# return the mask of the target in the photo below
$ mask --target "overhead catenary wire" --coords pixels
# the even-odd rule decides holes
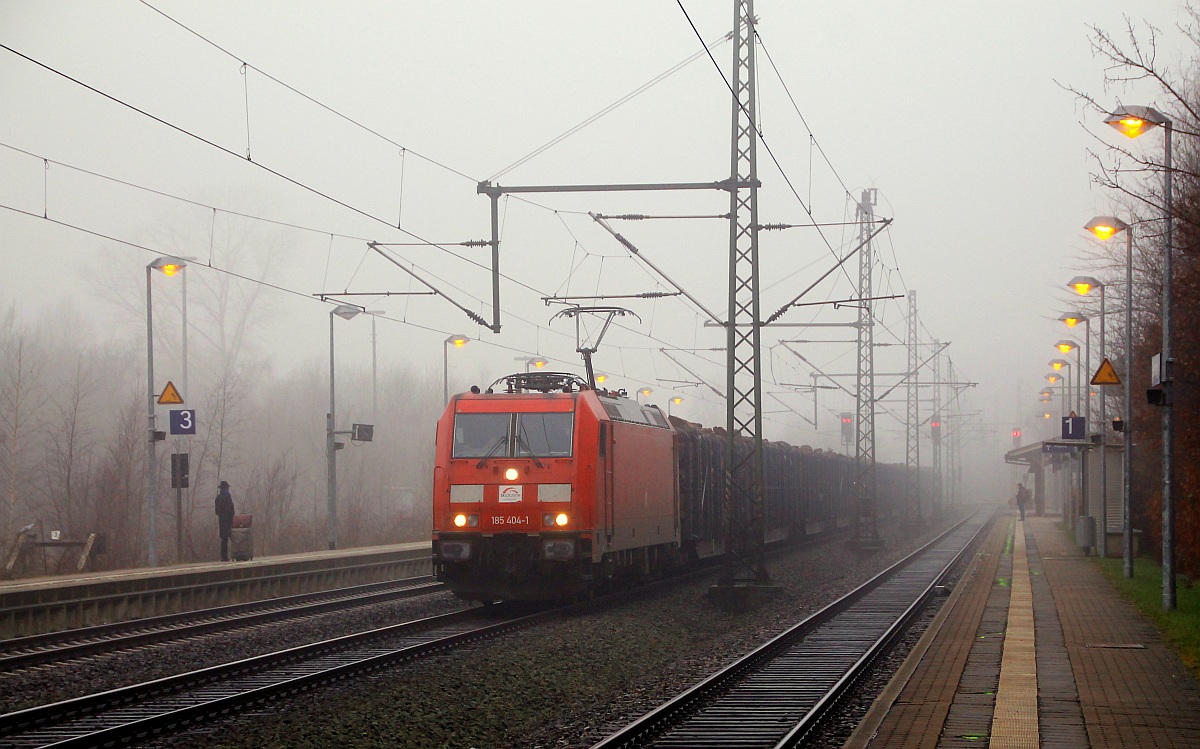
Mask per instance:
[[[686,58],[627,94],[541,146],[490,176],[486,181],[493,183],[501,177],[531,160],[585,128],[689,65],[696,60],[702,58],[707,50],[723,42],[731,41],[733,35],[731,31],[721,39],[705,45],[705,49]]]
[[[333,109],[323,104],[309,96],[301,92],[293,87],[283,83],[283,82],[273,76],[265,73],[259,69],[251,65],[249,67],[253,68],[253,69],[266,77],[292,91],[306,99],[329,111],[351,123],[366,130],[371,132],[379,137],[383,138],[388,141],[394,143],[396,142],[390,140],[378,133],[364,126],[360,123],[353,119],[345,116]],[[317,194],[336,203],[338,203],[344,207],[347,207],[373,219],[383,222],[383,220],[371,215],[353,208],[353,207],[346,204],[319,191],[301,184],[297,181],[289,178],[285,175],[279,173],[269,168],[260,166],[260,167],[265,168],[269,171],[277,175],[306,189],[310,189]],[[168,16],[160,11],[152,5],[142,0],[145,5],[149,8],[162,15],[178,25],[184,28],[190,32],[194,34],[196,33],[189,29]],[[248,81],[246,85],[247,107],[247,160],[251,160],[249,158],[249,114],[248,91]],[[468,262],[473,262],[454,253],[448,250],[440,245],[436,243],[428,242],[427,244],[432,247],[435,247],[440,250],[447,252],[454,256],[464,260]],[[428,158],[420,154],[414,153],[414,155],[427,160],[435,164],[444,168],[450,169],[450,171],[453,171],[461,176],[466,177],[466,175],[449,168],[450,167],[445,167],[445,165]],[[235,59],[239,59],[236,56],[224,49],[206,39],[198,34],[195,35],[198,36],[227,54],[228,54]],[[302,227],[295,225],[291,225],[297,228],[314,231],[320,231],[308,228],[310,227]],[[531,291],[538,291],[529,285],[522,284],[525,288]],[[522,283],[510,277],[504,276],[508,281],[518,283]],[[235,211],[224,211],[233,215],[242,215]],[[389,220],[385,223],[391,228],[395,228]],[[46,190],[47,195],[44,203],[48,205],[48,187]],[[209,145],[216,145],[217,148],[221,148],[223,150],[229,150],[215,144],[209,143]],[[540,331],[542,326],[535,324],[535,328]],[[476,263],[472,263],[478,267],[484,267],[482,264]],[[188,133],[180,128],[176,128],[183,132],[189,135],[193,134]],[[274,222],[283,225],[287,225],[287,222]],[[365,238],[356,238],[361,241],[366,241]],[[48,215],[48,207],[44,212]],[[801,204],[805,205],[804,201],[800,200]],[[214,209],[214,223],[215,221],[215,210],[218,209]],[[696,57],[704,53],[697,53]],[[331,245],[333,241],[333,237],[331,235]],[[402,156],[405,149],[402,147]],[[252,218],[258,218],[251,216],[246,216]],[[264,219],[262,220],[271,221],[268,219]],[[145,112],[141,112],[142,114],[146,114]],[[152,117],[154,115],[146,115]],[[828,159],[826,156],[826,160],[828,163]],[[211,260],[211,252],[210,254],[210,262]],[[131,107],[132,108],[136,110],[137,108]],[[798,193],[796,198],[799,198]],[[11,48],[5,48],[11,50],[12,52]],[[170,125],[170,123],[163,123]],[[47,170],[49,166],[47,163]],[[346,236],[344,235],[337,235],[340,236]],[[394,144],[398,146],[400,144]],[[823,151],[822,153],[823,157],[824,155]],[[398,219],[397,223],[400,223]],[[192,138],[193,137],[197,137],[193,135]],[[768,150],[769,152],[769,145]],[[360,262],[361,265],[361,259]]]

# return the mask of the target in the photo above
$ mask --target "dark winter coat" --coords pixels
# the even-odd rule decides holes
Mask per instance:
[[[233,501],[230,493],[227,488],[222,488],[217,496],[215,500],[215,512],[222,526],[228,526],[232,521],[235,511]]]

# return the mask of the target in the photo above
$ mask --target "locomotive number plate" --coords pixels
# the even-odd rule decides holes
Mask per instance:
[[[501,526],[506,525],[510,526],[527,525],[530,523],[529,516],[492,516],[491,521],[494,526]]]

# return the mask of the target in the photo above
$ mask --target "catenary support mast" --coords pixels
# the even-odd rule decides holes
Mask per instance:
[[[873,333],[872,271],[874,256],[871,240],[873,233],[874,209],[877,199],[877,189],[871,188],[862,191],[856,214],[860,239],[858,295],[860,299],[857,332],[856,440],[855,444],[857,504],[855,519],[855,541],[860,544],[868,543],[873,545],[879,541],[876,518],[875,423],[875,389],[873,359],[874,348]]]
[[[907,328],[908,365],[906,431],[906,495],[909,501],[916,509],[916,518],[922,519],[920,473],[920,458],[919,443],[920,439],[919,386],[919,373],[920,367],[916,290],[910,290],[908,294],[908,324]]]
[[[760,340],[758,229],[756,148],[755,47],[753,0],[735,0],[732,87],[731,169],[727,341],[727,458],[725,502],[726,544],[721,586],[768,582],[763,554],[763,487]]]

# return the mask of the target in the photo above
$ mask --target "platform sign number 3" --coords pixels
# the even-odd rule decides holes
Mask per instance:
[[[176,409],[169,411],[169,430],[171,435],[192,435],[196,434],[196,414],[194,409]]]

